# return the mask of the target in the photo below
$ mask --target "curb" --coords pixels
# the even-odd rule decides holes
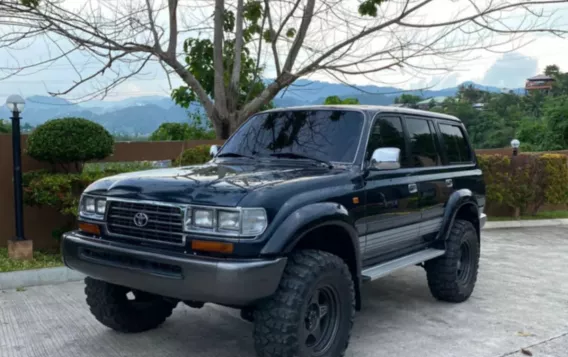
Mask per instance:
[[[568,226],[568,219],[545,219],[541,220],[523,220],[503,221],[499,221],[487,222],[482,230],[502,229],[513,228],[533,228],[540,227],[563,226]]]
[[[55,267],[53,268],[49,268],[30,270],[17,271],[0,273],[0,290],[14,289],[33,286],[55,284],[82,280],[85,276],[78,272],[65,267]]]

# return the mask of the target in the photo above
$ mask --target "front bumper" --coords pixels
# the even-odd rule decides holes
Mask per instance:
[[[213,259],[185,255],[177,253],[162,254],[120,246],[115,244],[84,236],[77,232],[70,232],[63,235],[61,244],[64,261],[69,268],[76,270],[96,279],[131,288],[177,299],[214,303],[233,306],[247,306],[258,300],[272,295],[277,289],[287,261],[286,258],[247,260]]]

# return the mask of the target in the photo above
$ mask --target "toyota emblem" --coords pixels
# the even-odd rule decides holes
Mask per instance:
[[[137,227],[143,227],[147,225],[149,220],[149,218],[147,214],[140,212],[139,212],[135,214],[133,219],[134,223]]]

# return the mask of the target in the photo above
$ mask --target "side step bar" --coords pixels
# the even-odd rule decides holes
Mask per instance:
[[[363,281],[371,281],[385,276],[397,270],[410,266],[418,264],[445,254],[445,250],[435,249],[427,249],[422,251],[387,262],[362,270]]]

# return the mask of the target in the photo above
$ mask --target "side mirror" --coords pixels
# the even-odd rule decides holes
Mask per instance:
[[[401,168],[400,161],[400,148],[394,148],[388,147],[386,148],[380,148],[375,150],[372,155],[371,160],[371,168],[378,170],[393,170]]]
[[[219,150],[219,147],[216,145],[212,145],[209,152],[211,157],[215,157],[217,154]]]

